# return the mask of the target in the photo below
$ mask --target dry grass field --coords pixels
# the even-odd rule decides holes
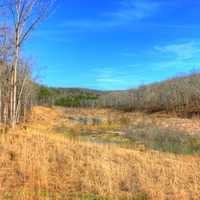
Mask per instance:
[[[108,110],[69,109],[36,107],[27,123],[19,125],[16,129],[0,136],[0,199],[25,200],[63,200],[67,199],[84,200],[118,199],[123,200],[129,199],[134,200],[200,200],[200,158],[197,153],[188,154],[180,153],[173,154],[167,151],[157,151],[153,148],[149,148],[145,147],[145,142],[131,147],[120,144],[121,139],[124,145],[129,138],[123,136],[124,132],[136,127],[141,131],[142,127],[146,127],[145,132],[150,127],[154,125],[165,128],[173,128],[180,131],[185,130],[184,135],[191,133],[197,135],[200,128],[200,123],[198,119],[180,119],[163,115],[155,115],[149,116],[139,113],[124,113]],[[86,122],[84,117],[96,119],[91,122]]]

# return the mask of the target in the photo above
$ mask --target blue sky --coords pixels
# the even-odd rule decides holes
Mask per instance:
[[[37,67],[35,71],[39,72],[43,83],[49,86],[64,87],[80,87],[107,90],[132,88],[144,84],[160,81],[173,76],[200,70],[200,0],[57,0],[56,10],[43,24],[38,27],[24,47],[24,54],[29,57],[32,57]]]

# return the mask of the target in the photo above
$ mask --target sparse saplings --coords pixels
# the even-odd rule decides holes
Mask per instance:
[[[53,0],[4,0],[3,2],[5,6],[3,9],[6,9],[8,14],[8,18],[12,20],[11,31],[12,29],[13,53],[11,65],[10,80],[11,89],[10,92],[10,103],[9,107],[10,113],[10,124],[14,127],[17,121],[19,109],[19,103],[17,95],[18,85],[17,86],[18,80],[18,74],[20,62],[21,54],[21,48],[26,39],[28,38],[39,23],[45,18],[46,18],[50,11],[54,2]],[[24,82],[23,85],[20,89],[20,97],[24,89]],[[26,79],[23,80],[26,82]],[[10,22],[9,20],[9,24],[11,24]]]
[[[30,36],[33,31],[37,26],[40,23],[49,15],[53,8],[55,0],[1,0],[0,3],[0,122],[7,125],[14,127],[16,123],[20,121],[26,114],[25,113],[30,110],[33,102],[34,89],[34,85],[32,80],[31,67],[30,62],[28,62],[23,58],[21,50],[24,43]]]

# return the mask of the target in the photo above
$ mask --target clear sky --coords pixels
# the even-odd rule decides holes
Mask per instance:
[[[32,56],[42,76],[42,83],[49,86],[72,87],[79,87],[101,89],[109,90],[114,89],[126,89],[153,82],[162,80],[177,75],[200,69],[200,0],[57,0],[56,10],[53,15],[37,29],[25,46],[24,52],[28,56]]]

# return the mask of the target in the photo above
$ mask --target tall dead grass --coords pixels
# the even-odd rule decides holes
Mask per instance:
[[[116,146],[102,145],[93,144],[70,140],[60,135],[56,135],[48,132],[52,124],[57,123],[57,118],[61,114],[57,112],[52,118],[48,115],[52,112],[47,109],[43,109],[40,117],[37,112],[37,118],[43,117],[43,121],[33,122],[38,125],[35,129],[31,123],[32,128],[20,129],[5,135],[1,135],[0,142],[0,199],[27,200],[53,200],[57,199],[61,200],[68,199],[72,199],[90,194],[112,199],[132,199],[137,196],[146,195],[149,199],[162,200],[168,199],[173,200],[179,200],[200,199],[200,158],[189,156],[178,156],[155,152],[142,152],[134,150],[122,149]]]

